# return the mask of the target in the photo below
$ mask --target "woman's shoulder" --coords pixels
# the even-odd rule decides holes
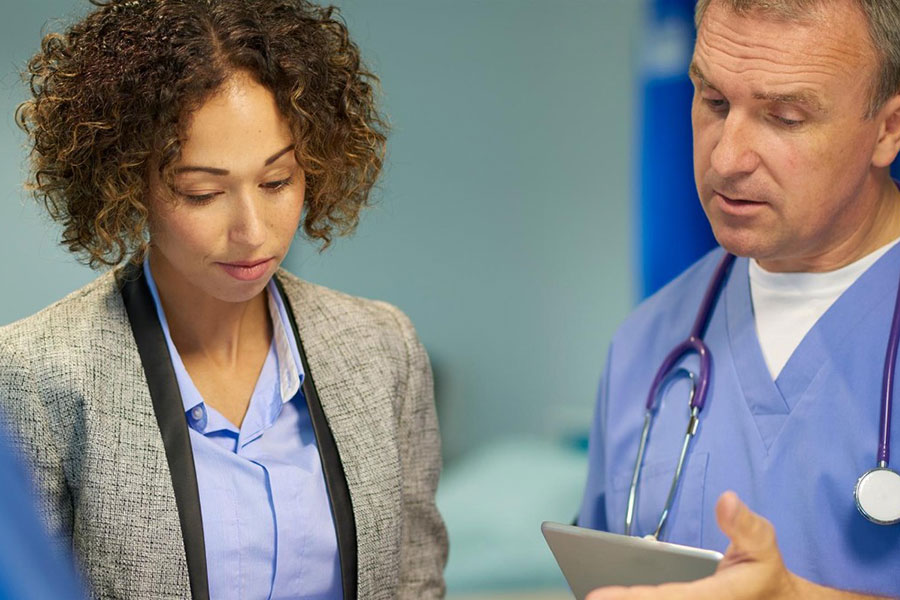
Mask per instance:
[[[102,333],[108,329],[111,318],[124,313],[115,272],[110,270],[86,285],[34,314],[4,326],[0,327],[0,351],[8,361],[11,354],[24,352],[33,357],[62,346],[71,346]]]
[[[299,304],[304,308],[313,308],[326,312],[329,318],[335,318],[366,321],[385,321],[392,322],[398,319],[405,321],[409,320],[401,310],[388,302],[356,296],[301,279],[292,273],[284,269],[279,269],[278,277],[292,303]]]
[[[62,439],[73,434],[71,423],[84,397],[101,396],[109,386],[110,381],[123,376],[121,369],[117,371],[112,365],[121,365],[124,357],[128,357],[127,336],[129,329],[113,271],[99,277],[84,287],[30,316],[0,328],[0,410],[21,439],[36,436],[37,443],[45,443],[48,436]],[[53,428],[53,435],[38,431],[45,426]]]
[[[384,301],[355,296],[304,280],[281,268],[277,275],[283,287],[301,330],[310,330],[336,341],[340,338],[370,338],[384,340],[388,338],[401,342],[403,346],[418,345],[418,340],[415,329],[406,314],[394,305]]]

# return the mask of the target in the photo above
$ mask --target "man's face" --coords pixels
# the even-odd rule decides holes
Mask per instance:
[[[702,205],[719,243],[733,253],[753,257],[774,270],[803,270],[817,258],[849,243],[873,212],[880,192],[872,175],[872,160],[881,120],[865,118],[877,62],[863,16],[849,1],[827,3],[807,23],[781,22],[756,12],[742,17],[714,0],[706,13],[699,30],[691,70],[695,91],[692,108],[695,178]]]

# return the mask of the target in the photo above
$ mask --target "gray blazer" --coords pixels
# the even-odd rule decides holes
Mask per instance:
[[[53,534],[72,546],[97,598],[208,598],[200,509],[183,409],[171,386],[169,354],[157,351],[161,333],[155,315],[150,318],[146,294],[136,269],[113,271],[27,319],[0,328],[0,406],[29,463],[43,499],[42,512]],[[317,410],[321,424],[316,430],[335,518],[346,599],[426,599],[443,597],[447,537],[433,500],[441,464],[429,360],[407,316],[389,304],[356,298],[304,282],[281,269],[276,277],[293,312],[312,388],[304,387],[315,424]],[[330,447],[335,462],[327,464]]]

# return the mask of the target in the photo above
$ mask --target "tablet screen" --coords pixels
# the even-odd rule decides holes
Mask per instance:
[[[589,592],[599,587],[615,585],[656,585],[669,582],[696,580],[713,574],[722,556],[719,552],[605,532],[545,521],[540,528],[569,585],[578,600],[583,600]]]

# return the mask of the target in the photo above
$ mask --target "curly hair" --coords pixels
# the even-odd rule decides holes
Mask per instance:
[[[367,70],[335,7],[320,7],[303,0],[117,0],[106,3],[90,0],[98,7],[63,33],[47,35],[26,69],[32,97],[17,108],[16,122],[29,135],[31,170],[28,187],[53,218],[64,226],[61,243],[91,267],[114,266],[147,247],[148,175],[151,164],[167,182],[181,149],[188,115],[219,89],[231,73],[243,69],[273,93],[279,108],[291,127],[298,162],[305,171],[307,189],[302,230],[325,249],[334,237],[353,231],[383,165],[387,125],[376,107],[374,89],[378,79]]]

